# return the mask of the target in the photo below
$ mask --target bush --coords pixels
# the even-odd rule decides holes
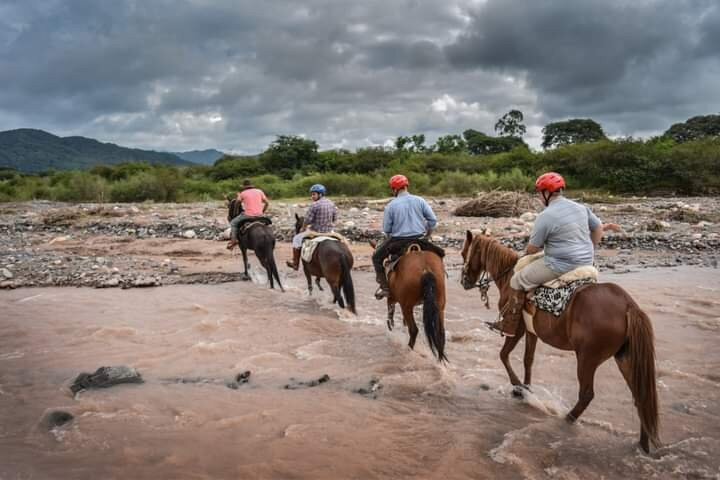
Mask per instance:
[[[110,197],[111,201],[116,202],[135,202],[149,200],[161,202],[172,202],[176,201],[182,184],[182,180],[177,170],[169,167],[160,167],[151,172],[143,172],[124,180],[119,181],[112,186]]]

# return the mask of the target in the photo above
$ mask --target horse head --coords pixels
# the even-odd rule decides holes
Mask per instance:
[[[483,244],[493,241],[490,236],[490,230],[484,228],[480,230],[466,230],[466,236],[461,253],[463,260],[463,266],[461,278],[461,284],[467,290],[476,286],[479,276],[488,268],[484,264],[484,260],[481,252]]]
[[[243,212],[242,203],[235,197],[230,197],[230,195],[227,199],[228,216],[227,214],[228,221],[230,221],[237,216]]]

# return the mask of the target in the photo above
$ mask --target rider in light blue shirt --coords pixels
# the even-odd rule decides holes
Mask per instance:
[[[418,196],[413,195],[405,191],[401,191],[393,201],[389,203],[384,212],[383,227],[383,231],[389,238],[404,237],[402,238],[422,236],[435,227],[437,223],[436,217],[426,200]]]
[[[403,175],[396,175],[391,178],[389,183],[395,197],[385,208],[383,223],[383,231],[388,238],[383,243],[379,244],[372,258],[373,265],[376,273],[376,277],[379,287],[375,295],[377,299],[385,298],[389,293],[388,282],[384,271],[383,262],[393,249],[400,248],[409,243],[431,234],[432,230],[437,224],[437,219],[430,206],[423,198],[409,194],[407,190],[409,183],[408,179]],[[441,258],[445,253],[438,247],[434,247]]]

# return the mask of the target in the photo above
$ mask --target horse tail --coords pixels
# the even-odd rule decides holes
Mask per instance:
[[[656,382],[654,338],[653,327],[647,315],[633,302],[626,313],[628,324],[628,338],[625,346],[629,351],[629,381],[642,427],[655,447],[660,447],[658,431],[658,406]]]
[[[267,259],[269,268],[268,271],[269,276],[274,277],[280,289],[280,290],[284,292],[284,289],[281,283],[278,270],[274,256],[274,250],[275,242],[274,238],[268,248]]]
[[[439,361],[448,361],[444,353],[445,339],[445,333],[444,328],[440,321],[440,314],[436,299],[436,295],[437,285],[435,276],[432,272],[426,271],[421,277],[421,283],[423,294],[423,322],[426,335],[431,351],[437,356]]]
[[[351,270],[349,266],[348,260],[345,255],[340,255],[341,273],[341,277],[340,279],[343,293],[348,308],[352,313],[356,314],[355,297],[354,287],[351,274]]]

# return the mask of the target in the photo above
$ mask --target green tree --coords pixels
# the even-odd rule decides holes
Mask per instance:
[[[435,145],[434,150],[439,153],[459,153],[465,151],[467,147],[467,143],[460,135],[453,134],[444,136],[438,138]]]
[[[292,177],[293,173],[300,171],[309,172],[317,169],[318,165],[318,144],[313,140],[293,135],[278,135],[276,139],[262,155],[262,161],[263,165],[267,171],[272,172],[286,178]]]
[[[669,137],[679,143],[705,138],[716,138],[720,137],[720,115],[705,115],[703,116],[695,116],[682,123],[678,123],[671,126],[664,134],[665,137]]]
[[[527,148],[527,144],[520,138],[511,136],[505,137],[492,137],[478,131],[469,129],[463,132],[463,136],[467,144],[467,148],[470,153],[474,155],[488,155],[512,151],[515,147],[523,147]]]
[[[562,145],[595,142],[606,138],[601,126],[596,122],[590,119],[571,119],[566,121],[550,123],[542,129],[543,137],[542,148],[547,149],[555,146]]]
[[[426,152],[432,149],[425,146],[425,141],[426,139],[424,134],[415,134],[411,136],[400,136],[396,138],[395,142],[395,146],[396,150],[401,151],[407,151],[415,153],[419,153]]]
[[[494,130],[501,136],[508,137],[522,137],[526,132],[526,128],[522,122],[523,122],[524,117],[522,112],[518,110],[511,110],[500,118],[495,125]]]

